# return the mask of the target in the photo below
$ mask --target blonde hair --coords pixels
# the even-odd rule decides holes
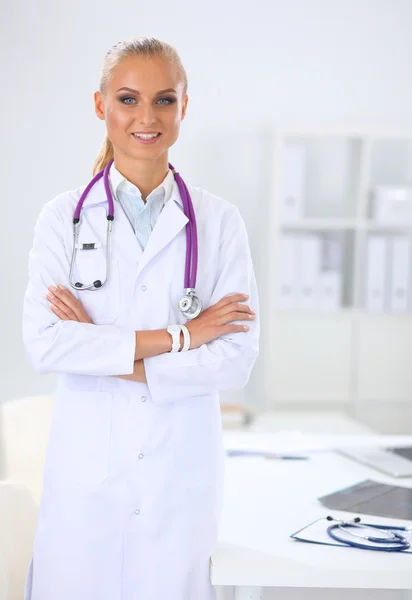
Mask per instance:
[[[133,37],[119,42],[108,51],[104,59],[101,71],[99,91],[104,95],[113,70],[121,60],[132,57],[159,57],[174,63],[177,68],[184,85],[184,94],[186,94],[188,85],[186,73],[179,56],[175,48],[168,44],[153,37]],[[114,156],[113,147],[111,142],[106,133],[103,143],[93,166],[93,175],[95,175],[103,169]]]

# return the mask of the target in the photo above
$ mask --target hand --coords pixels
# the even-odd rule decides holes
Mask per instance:
[[[191,338],[190,349],[194,349],[218,338],[222,335],[238,332],[244,332],[250,329],[248,326],[236,324],[228,324],[238,320],[250,320],[255,318],[256,314],[245,304],[240,303],[248,299],[248,294],[235,294],[225,297],[215,304],[205,310],[197,317],[186,324]]]
[[[85,311],[81,302],[67,289],[60,285],[57,288],[53,286],[49,286],[49,292],[47,296],[51,303],[51,309],[60,319],[65,321],[72,320],[84,323],[93,323]]]

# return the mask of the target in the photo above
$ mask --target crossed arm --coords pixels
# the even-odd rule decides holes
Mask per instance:
[[[54,286],[49,286],[48,290],[47,297],[51,304],[50,308],[59,319],[67,321],[75,321],[85,323],[92,323],[92,321],[86,312],[82,304],[68,289],[61,285],[57,288]],[[123,375],[116,375],[114,376],[124,379],[143,383],[147,383],[145,368],[143,359],[139,359],[134,362],[133,374]]]
[[[239,389],[245,386],[259,351],[259,318],[254,319],[247,331],[240,327],[245,321],[239,316],[230,319],[225,313],[231,308],[226,306],[239,291],[248,295],[251,310],[258,310],[258,293],[244,224],[238,211],[234,210],[227,220],[221,241],[214,285],[209,301],[210,306],[203,311],[203,319],[198,318],[196,333],[190,330],[193,347],[189,352],[170,353],[170,336],[165,329],[136,331],[131,327],[120,327],[110,324],[94,325],[78,300],[69,291],[67,280],[69,258],[65,251],[55,251],[62,247],[63,227],[51,205],[45,205],[36,223],[34,242],[29,258],[29,280],[24,299],[22,326],[23,340],[28,360],[38,373],[57,373],[120,377],[148,384],[154,404],[162,405],[180,399],[182,395],[203,396],[220,390]],[[229,322],[238,329],[225,330],[221,325]],[[218,313],[219,336],[216,336],[216,309]],[[238,298],[236,302],[244,302],[245,298]]]

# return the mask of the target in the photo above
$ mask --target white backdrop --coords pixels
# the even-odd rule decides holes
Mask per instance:
[[[23,295],[27,282],[27,260],[33,237],[33,225],[42,205],[61,192],[89,182],[93,162],[103,138],[104,124],[94,115],[93,98],[103,57],[111,45],[132,35],[154,35],[176,46],[188,72],[190,101],[188,114],[170,157],[185,179],[222,196],[238,205],[246,221],[259,284],[264,274],[264,241],[260,233],[270,195],[271,131],[277,126],[312,126],[412,128],[412,71],[410,67],[412,4],[409,0],[257,0],[252,3],[245,0],[196,1],[182,0],[139,3],[128,0],[89,2],[74,0],[67,2],[38,0],[32,3],[15,0],[7,5],[3,0],[0,25],[1,105],[1,172],[3,183],[1,220],[0,263],[1,281],[0,400],[53,390],[54,377],[35,374],[26,362],[21,339],[21,312]],[[258,390],[250,396],[258,402],[259,369],[264,358],[261,354],[248,391]]]

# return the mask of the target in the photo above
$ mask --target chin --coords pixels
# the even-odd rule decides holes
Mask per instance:
[[[144,148],[138,152],[134,152],[133,155],[136,159],[141,160],[154,160],[158,159],[166,154],[167,156],[168,147],[164,148]]]

